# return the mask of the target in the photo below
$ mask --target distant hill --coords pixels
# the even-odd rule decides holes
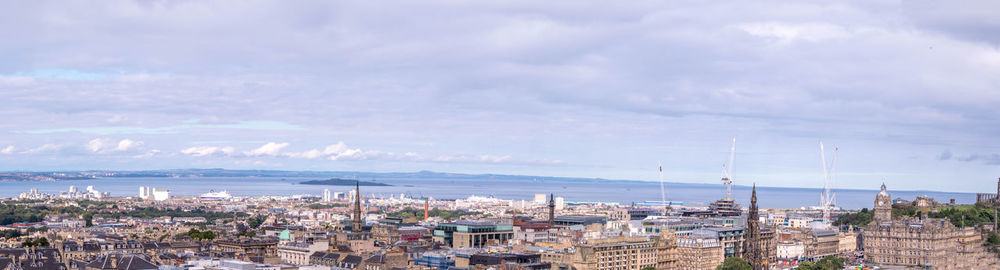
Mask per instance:
[[[326,185],[345,186],[349,186],[357,184],[361,186],[392,186],[388,184],[372,182],[364,181],[350,180],[346,179],[332,178],[333,179],[321,180],[314,180],[301,182],[300,184],[315,185]]]

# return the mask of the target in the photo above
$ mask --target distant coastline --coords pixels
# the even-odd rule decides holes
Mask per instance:
[[[356,184],[362,186],[391,186],[391,185],[383,183],[353,180],[335,178],[324,180],[315,180],[300,182],[300,184],[311,185],[323,185],[346,186],[351,186]]]

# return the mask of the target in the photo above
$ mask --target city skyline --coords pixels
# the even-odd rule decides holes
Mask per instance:
[[[824,182],[818,142],[839,150],[835,188],[874,190],[881,183],[903,190],[991,192],[1000,173],[1000,149],[993,140],[1000,132],[996,104],[1000,103],[999,21],[985,10],[1000,8],[993,2],[934,3],[926,1],[826,3],[635,3],[608,8],[598,2],[497,2],[376,5],[370,3],[198,2],[152,2],[48,3],[42,1],[6,5],[0,24],[7,41],[0,45],[0,116],[0,171],[129,170],[188,168],[401,172],[425,170],[477,174],[484,173],[657,181],[657,162],[662,162],[664,181],[718,184],[733,136],[737,138],[733,184],[821,188]]]

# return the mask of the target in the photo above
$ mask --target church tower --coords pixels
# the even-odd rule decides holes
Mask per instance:
[[[355,205],[353,213],[352,232],[357,233],[361,233],[363,225],[361,214],[362,214],[361,207],[361,195],[359,185],[357,181],[356,186]]]
[[[892,219],[891,213],[892,207],[891,195],[887,192],[885,184],[883,182],[880,192],[877,194],[874,205],[874,214],[873,221],[876,222],[891,221]]]

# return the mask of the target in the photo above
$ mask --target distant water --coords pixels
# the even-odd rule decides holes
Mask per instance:
[[[407,197],[432,197],[438,199],[450,199],[465,198],[471,195],[492,196],[504,199],[532,200],[535,193],[552,193],[571,202],[616,202],[624,204],[660,200],[660,187],[658,182],[597,180],[551,180],[545,181],[498,179],[362,179],[394,185],[362,187],[362,192],[367,196],[374,194],[380,197],[407,193]],[[44,193],[55,193],[68,190],[71,185],[83,190],[89,185],[102,192],[109,192],[114,196],[137,196],[140,185],[170,190],[172,195],[197,195],[211,191],[229,190],[234,196],[321,194],[324,187],[334,192],[347,192],[354,187],[342,186],[303,185],[297,183],[320,178],[221,177],[200,178],[107,178],[87,180],[0,182],[0,197],[13,197],[34,187]],[[758,205],[763,208],[796,208],[807,206],[819,205],[820,189],[758,187]],[[723,185],[666,183],[667,201],[680,201],[689,206],[702,206],[724,196]],[[838,206],[847,209],[871,208],[877,190],[835,190]],[[953,198],[959,203],[975,203],[975,194],[925,191],[890,191],[893,197],[911,200],[919,195],[929,196],[940,202],[947,202]],[[744,207],[749,201],[750,187],[733,186],[733,197]]]

